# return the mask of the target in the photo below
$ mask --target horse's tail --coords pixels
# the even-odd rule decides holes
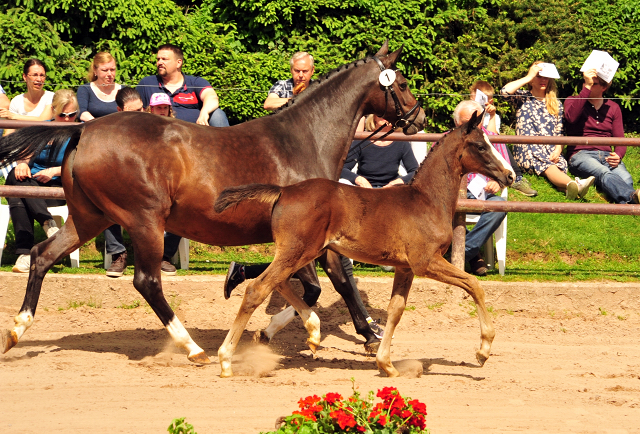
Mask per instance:
[[[49,156],[53,160],[57,154],[60,147],[69,139],[68,150],[73,149],[77,144],[81,134],[85,127],[85,124],[74,124],[76,125],[53,126],[49,127],[41,126],[26,127],[17,130],[11,134],[0,139],[0,165],[6,165],[22,159],[27,159],[34,155],[38,155],[47,145],[51,145]]]
[[[262,184],[251,184],[240,186],[227,188],[219,196],[214,205],[214,210],[219,214],[231,206],[236,205],[241,202],[247,200],[257,200],[274,206],[279,199],[282,193],[282,188],[276,185]]]

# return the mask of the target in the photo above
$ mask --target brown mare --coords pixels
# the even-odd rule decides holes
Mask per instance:
[[[43,279],[53,264],[116,222],[125,228],[131,237],[135,254],[134,286],[154,310],[178,346],[187,350],[189,360],[200,363],[210,363],[206,353],[193,341],[168,304],[162,292],[160,269],[164,230],[193,240],[214,245],[245,245],[272,241],[270,205],[242,204],[233,215],[216,214],[211,206],[225,187],[261,182],[289,185],[310,178],[337,179],[359,119],[363,114],[379,113],[410,135],[423,129],[424,115],[401,74],[389,87],[379,84],[381,69],[393,68],[401,50],[389,54],[386,42],[376,56],[345,65],[319,79],[275,114],[232,127],[222,128],[205,127],[170,118],[130,112],[114,114],[72,127],[26,127],[0,140],[0,161],[10,162],[38,153],[50,142],[54,150],[70,138],[62,168],[62,182],[70,213],[69,219],[55,236],[35,246],[31,252],[31,266],[25,298],[13,329],[1,332],[3,352],[13,347],[33,322]],[[344,271],[339,255],[334,254],[325,256],[324,266],[329,269],[332,282],[347,303],[358,332],[370,342],[377,341],[355,301],[357,293]],[[308,276],[313,275],[318,286],[315,266],[305,264]]]
[[[477,127],[482,118],[474,114],[470,121],[449,133],[434,146],[409,185],[375,190],[350,186],[324,179],[311,179],[291,186],[253,185],[228,188],[215,203],[215,210],[225,215],[234,215],[246,199],[272,204],[272,227],[276,250],[275,258],[267,270],[250,284],[247,289],[238,315],[218,353],[223,376],[232,376],[231,359],[239,339],[252,313],[275,287],[300,314],[309,333],[308,343],[314,353],[320,341],[319,320],[315,313],[292,291],[288,279],[299,267],[330,250],[362,262],[394,266],[396,270],[385,333],[377,353],[377,365],[391,377],[400,375],[390,360],[390,347],[393,334],[405,308],[406,300],[415,274],[458,286],[470,294],[477,305],[481,331],[481,344],[476,356],[482,366],[488,357],[495,332],[484,302],[484,292],[475,277],[453,266],[443,258],[452,240],[452,225],[462,176],[470,172],[481,173],[509,186],[515,178],[512,169]]]

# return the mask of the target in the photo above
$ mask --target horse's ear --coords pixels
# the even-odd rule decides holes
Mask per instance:
[[[383,62],[386,66],[388,68],[393,69],[394,66],[399,59],[401,55],[403,49],[403,45],[401,45],[399,49],[391,53],[385,58]]]
[[[388,53],[388,39],[386,39],[379,51],[374,55],[379,58],[380,57],[386,56]]]
[[[470,119],[467,124],[467,127],[466,134],[470,134],[474,129],[476,129],[481,122],[484,117],[485,112],[484,111],[479,115],[478,116],[478,112],[474,111]]]

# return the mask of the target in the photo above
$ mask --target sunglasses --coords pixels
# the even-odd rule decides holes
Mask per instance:
[[[77,115],[78,111],[77,110],[72,112],[66,113],[60,113],[56,116],[61,117],[75,117]]]

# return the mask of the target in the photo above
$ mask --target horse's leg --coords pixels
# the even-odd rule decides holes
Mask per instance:
[[[367,323],[368,314],[354,280],[352,274],[347,272],[347,270],[352,270],[352,265],[348,258],[328,249],[325,254],[318,258],[321,265],[326,272],[336,290],[342,297],[347,305],[350,313],[357,333],[366,338],[365,346],[365,350],[372,353],[377,351],[380,342]]]
[[[304,289],[304,293],[302,300],[310,307],[315,305],[321,292],[321,289],[315,266],[315,260],[308,264],[296,272],[294,276],[299,277]],[[264,343],[268,343],[273,337],[277,333],[292,321],[296,315],[296,311],[293,305],[286,308],[281,312],[271,317],[270,324],[263,330],[259,330],[254,337],[255,340]]]
[[[401,318],[406,306],[406,302],[413,280],[414,274],[410,268],[402,268],[396,267],[391,298],[387,310],[388,314],[386,326],[382,341],[376,355],[376,362],[378,367],[386,373],[388,377],[396,377],[400,375],[391,362],[390,352],[391,344],[395,329]]]
[[[320,320],[317,315],[304,300],[305,299],[299,297],[293,290],[288,279],[285,279],[283,283],[279,285],[277,289],[296,311],[300,316],[309,335],[307,343],[314,354],[315,353],[320,342]]]
[[[176,346],[187,351],[189,360],[195,363],[204,364],[211,363],[205,352],[194,342],[169,305],[162,291],[160,266],[162,260],[164,239],[162,230],[156,222],[145,222],[139,221],[132,226],[126,228],[132,240],[135,258],[135,269],[133,282],[134,286],[157,315],[171,336]]]
[[[477,307],[478,317],[480,322],[481,334],[481,343],[480,348],[476,353],[476,358],[482,367],[490,355],[491,345],[495,336],[495,330],[485,304],[485,294],[477,279],[473,276],[454,266],[441,257],[434,257],[423,274],[421,270],[416,269],[416,273],[444,283],[455,285],[466,291],[473,299]]]
[[[19,313],[14,319],[15,325],[12,331],[4,330],[0,333],[0,347],[4,353],[16,345],[22,336],[33,323],[43,280],[49,269],[60,259],[74,251],[87,241],[99,234],[103,229],[109,226],[109,222],[103,217],[95,216],[95,220],[88,224],[83,224],[81,233],[77,230],[73,216],[70,214],[66,222],[54,236],[34,246],[31,251],[31,264],[25,297]]]

